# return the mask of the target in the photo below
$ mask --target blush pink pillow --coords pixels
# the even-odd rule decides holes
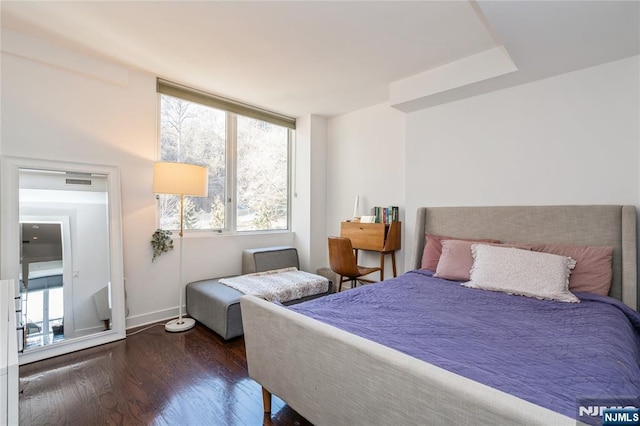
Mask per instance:
[[[472,254],[472,245],[479,243],[475,241],[455,240],[441,240],[442,252],[434,276],[437,277],[457,281],[469,281],[474,260]],[[484,243],[492,246],[516,248],[527,250],[531,250],[532,246],[527,245]]]
[[[476,240],[435,235],[429,233],[425,233],[425,247],[424,247],[421,265],[421,269],[426,269],[436,271],[437,267],[442,251],[442,246],[441,241],[446,240],[458,240],[475,242],[486,243],[500,243],[500,240],[486,239],[474,239]]]
[[[569,278],[569,290],[573,292],[587,292],[607,296],[611,287],[612,275],[612,269],[613,247],[607,246],[579,246],[552,244],[540,244],[535,246],[534,250],[537,251],[570,257],[576,260],[576,265]]]
[[[441,242],[442,248],[442,253],[436,268],[435,277],[458,281],[470,281],[470,271],[473,265],[473,259],[471,249],[471,245],[476,243],[471,241],[455,240],[444,240]]]

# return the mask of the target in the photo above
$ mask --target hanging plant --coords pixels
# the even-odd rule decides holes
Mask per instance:
[[[152,234],[151,244],[153,251],[153,255],[152,262],[159,256],[164,252],[168,252],[174,248],[173,243],[172,235],[171,231],[158,229]]]

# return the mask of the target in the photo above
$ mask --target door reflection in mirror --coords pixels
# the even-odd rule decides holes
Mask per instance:
[[[19,205],[21,240],[20,273],[23,324],[22,343],[25,350],[100,332],[111,328],[109,240],[107,176],[102,174],[86,174],[19,168]]]
[[[63,260],[62,255],[62,223],[43,223],[21,222],[21,271],[20,290],[22,294],[24,322],[25,326],[23,344],[25,348],[49,344],[64,336]]]

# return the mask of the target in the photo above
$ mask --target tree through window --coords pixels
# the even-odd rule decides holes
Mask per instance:
[[[282,126],[165,94],[160,94],[160,161],[191,163],[208,167],[209,173],[209,184],[208,197],[185,197],[185,229],[203,229],[241,231],[259,231],[287,229],[289,214],[289,192],[288,183],[290,130]],[[160,229],[179,229],[179,195],[158,195]]]

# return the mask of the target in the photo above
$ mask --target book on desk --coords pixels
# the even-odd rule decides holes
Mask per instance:
[[[373,207],[371,210],[371,215],[375,217],[375,223],[382,223],[387,224],[399,221],[399,206],[389,206],[387,207]]]

